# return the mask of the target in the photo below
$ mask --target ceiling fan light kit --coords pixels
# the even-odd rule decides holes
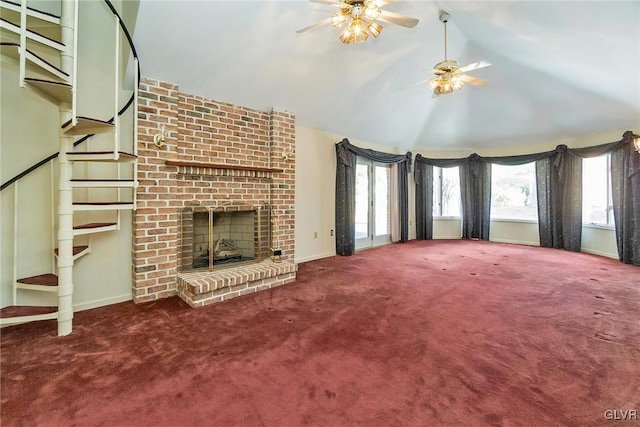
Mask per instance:
[[[335,12],[332,16],[333,19],[332,23],[334,27],[341,28],[341,33],[339,39],[346,44],[358,43],[366,41],[370,35],[377,37],[382,30],[382,26],[373,21],[380,16],[381,11],[374,2],[353,2],[350,7],[343,7],[340,12]]]
[[[339,38],[343,43],[348,44],[360,43],[365,41],[371,36],[378,37],[384,27],[378,21],[395,24],[410,28],[414,27],[419,22],[417,19],[382,10],[381,6],[394,2],[396,0],[342,0],[338,1],[328,0],[310,0],[311,2],[323,4],[339,8],[339,11],[335,12],[328,18],[297,31],[297,33],[302,33],[319,27],[329,23],[340,30]]]
[[[467,65],[459,68],[457,61],[448,59],[447,54],[447,23],[451,15],[445,11],[440,11],[439,18],[444,25],[444,60],[434,65],[432,72],[436,75],[427,81],[434,97],[451,93],[462,89],[465,83],[469,83],[478,86],[483,86],[487,82],[463,73],[492,65],[487,61],[481,61]]]

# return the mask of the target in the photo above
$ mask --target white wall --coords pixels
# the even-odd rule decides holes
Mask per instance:
[[[302,262],[335,255],[335,237],[330,235],[335,226],[335,173],[336,169],[335,160],[335,143],[342,139],[333,135],[297,126],[296,131],[296,195],[295,203],[296,211],[295,242],[295,262]],[[316,232],[318,237],[314,237]]]
[[[457,218],[450,218],[447,217],[443,218],[434,218],[433,223],[433,239],[460,239],[462,235],[461,228],[461,219]]]
[[[497,220],[492,220],[490,223],[490,240],[498,242],[523,244],[528,245],[539,246],[539,238],[538,223],[530,221],[519,221]]]
[[[608,257],[618,259],[617,243],[614,229],[610,227],[605,227],[590,225],[584,225],[582,229],[582,251]]]

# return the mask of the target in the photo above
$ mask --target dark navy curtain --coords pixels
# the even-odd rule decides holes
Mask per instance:
[[[351,144],[346,137],[341,142],[336,144],[337,167],[336,172],[336,199],[335,204],[336,238],[336,254],[341,255],[352,255],[355,251],[355,180],[356,156],[360,156],[376,162],[388,164],[398,164],[398,189],[400,221],[400,241],[405,243],[408,239],[408,175],[410,171],[412,155],[410,151],[401,156],[357,147]]]

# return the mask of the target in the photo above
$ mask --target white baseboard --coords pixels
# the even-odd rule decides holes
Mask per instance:
[[[295,261],[296,264],[307,262],[319,259],[335,256],[337,254],[334,252],[330,253],[328,253],[316,255],[311,256],[297,259]]]
[[[581,249],[581,252],[589,253],[592,254],[605,257],[616,259],[619,259],[618,254],[604,253],[606,252],[597,251],[595,250]]]
[[[495,242],[503,243],[516,244],[532,246],[540,246],[538,241],[523,241],[507,239],[490,239],[490,241]]]
[[[129,301],[133,299],[131,293],[127,293],[129,294],[125,294],[113,297],[90,301],[74,305],[74,312],[82,311],[86,310],[114,304]]]
[[[459,240],[463,238],[460,236],[432,236],[432,240]]]

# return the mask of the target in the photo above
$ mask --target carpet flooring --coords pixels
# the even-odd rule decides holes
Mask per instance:
[[[3,426],[607,426],[637,425],[632,411],[640,412],[640,269],[614,260],[581,253],[480,241],[413,241],[365,250],[351,257],[333,257],[301,264],[296,283],[193,310],[176,297],[142,305],[124,303],[76,313],[72,335],[57,338],[53,320],[5,328],[0,331],[1,405],[0,419]]]

